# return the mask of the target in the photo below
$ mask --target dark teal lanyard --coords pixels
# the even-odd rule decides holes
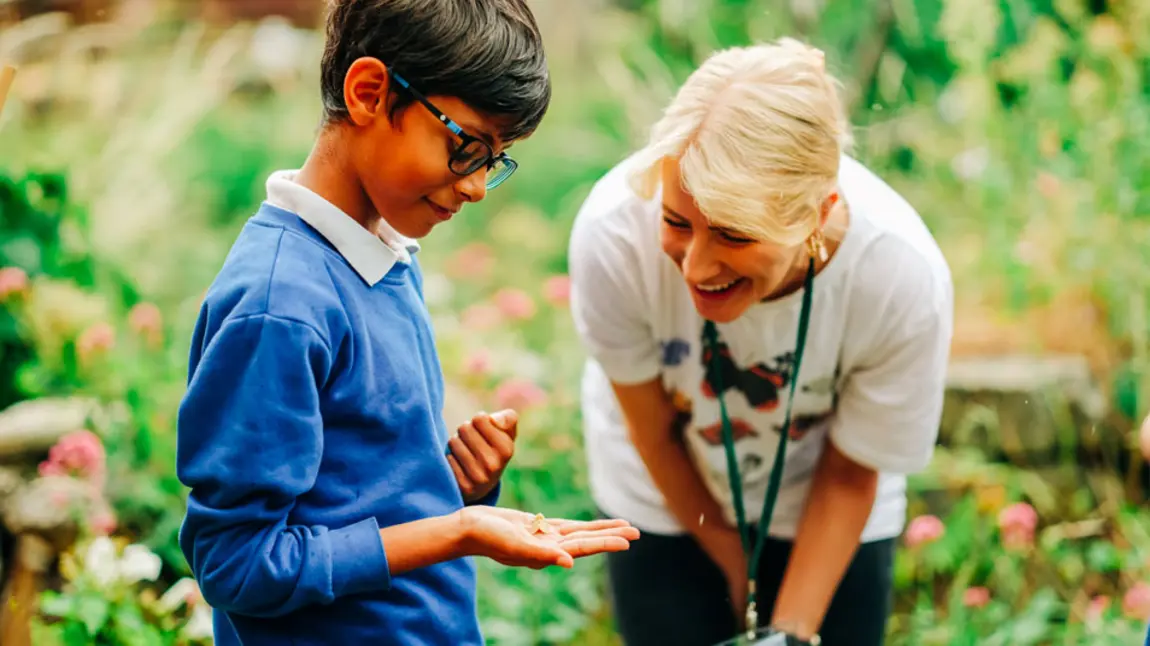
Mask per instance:
[[[762,512],[759,522],[757,539],[752,546],[751,531],[746,519],[741,477],[734,445],[733,430],[723,396],[722,370],[719,364],[718,332],[713,321],[706,321],[703,333],[705,341],[710,346],[713,369],[717,383],[713,384],[720,403],[722,438],[726,454],[728,474],[736,516],[744,549],[748,556],[748,589],[747,630],[752,633],[756,628],[757,621],[755,580],[762,551],[781,484],[787,441],[791,422],[792,406],[805,344],[811,309],[815,261],[812,257],[808,266],[799,320],[793,368],[790,377],[790,387],[783,426],[780,435]]]

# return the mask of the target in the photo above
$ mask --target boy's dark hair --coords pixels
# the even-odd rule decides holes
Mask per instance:
[[[321,71],[321,84],[325,121],[332,123],[348,117],[343,94],[344,79],[352,62],[365,55],[381,60],[425,95],[453,96],[501,124],[500,137],[508,143],[531,134],[542,120],[551,100],[551,85],[542,40],[535,18],[524,0],[331,0]],[[391,115],[414,101],[410,93],[398,91],[390,108]]]

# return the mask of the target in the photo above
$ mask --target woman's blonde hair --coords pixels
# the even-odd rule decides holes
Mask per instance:
[[[634,190],[645,199],[653,199],[659,187],[663,160],[678,160],[682,184],[711,223],[761,241],[794,246],[808,237],[817,225],[821,203],[836,187],[840,156],[850,147],[852,138],[835,77],[827,73],[822,52],[788,37],[773,43],[727,49],[713,54],[692,73],[652,130],[648,144],[636,155],[638,167],[631,179]]]

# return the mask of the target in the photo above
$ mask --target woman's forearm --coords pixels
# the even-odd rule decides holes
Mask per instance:
[[[638,449],[648,468],[656,485],[665,498],[668,507],[685,529],[692,533],[710,557],[725,568],[745,568],[745,558],[738,531],[724,520],[722,508],[708,490],[682,442],[670,438],[664,443],[643,443]]]
[[[655,380],[641,385],[615,386],[615,391],[628,426],[632,441],[658,489],[665,499],[668,508],[684,528],[694,536],[709,556],[725,569],[746,568],[739,532],[724,520],[722,509],[706,487],[682,440],[672,433],[674,411],[660,382]]]
[[[829,442],[815,473],[803,516],[798,529],[785,577],[777,598],[771,625],[806,639],[817,633],[837,587],[855,554],[875,500],[878,476],[875,471],[851,461]]]

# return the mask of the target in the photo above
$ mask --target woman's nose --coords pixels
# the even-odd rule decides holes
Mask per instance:
[[[686,246],[681,264],[682,272],[688,283],[695,284],[703,283],[716,275],[719,264],[714,256],[708,241],[695,235]]]

